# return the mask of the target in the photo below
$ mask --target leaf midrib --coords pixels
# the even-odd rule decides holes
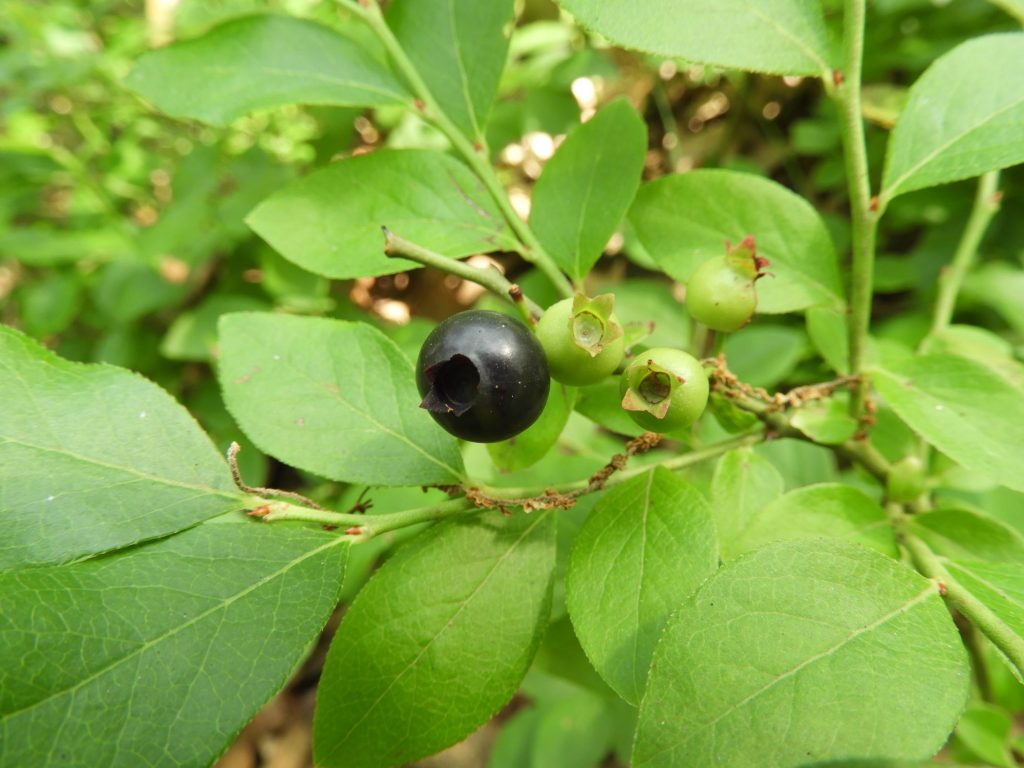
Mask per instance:
[[[209,495],[244,502],[245,496],[239,492],[231,492],[217,489],[211,486],[193,484],[161,477],[130,467],[103,461],[65,449],[35,444],[30,442],[10,437],[0,439],[0,447],[9,444],[16,445],[46,453],[50,453],[68,457],[86,464],[124,473],[147,481],[166,486],[204,492]]]

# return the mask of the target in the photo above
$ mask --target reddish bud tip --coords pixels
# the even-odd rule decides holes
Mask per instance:
[[[344,531],[345,535],[359,535],[362,531],[361,526],[351,526]]]
[[[415,106],[418,111],[423,111],[425,108],[425,103],[421,98],[417,98],[413,100]]]
[[[836,69],[832,72],[833,81],[834,85],[838,87],[842,85],[844,81],[843,73],[840,70]]]
[[[869,210],[872,212],[877,212],[879,209],[879,201],[878,196],[872,196],[869,203]]]

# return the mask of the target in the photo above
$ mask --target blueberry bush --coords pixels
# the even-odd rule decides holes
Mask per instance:
[[[421,760],[489,728],[486,766],[829,766],[1022,765],[1024,754],[1024,20],[1021,0],[764,0],[754,3],[713,0],[370,0],[146,3],[13,2],[0,20],[0,632],[0,766],[203,766],[215,763],[256,713],[297,676],[316,688],[311,757],[323,768],[385,768]]]

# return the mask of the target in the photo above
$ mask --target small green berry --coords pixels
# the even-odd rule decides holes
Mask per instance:
[[[654,348],[644,352],[626,367],[620,381],[622,404],[636,423],[648,431],[663,433],[688,427],[699,419],[706,407],[709,395],[708,377],[699,361],[685,352],[669,348]]]
[[[733,248],[727,243],[726,254],[713,257],[699,266],[687,283],[687,309],[695,320],[716,331],[730,332],[738,330],[751,321],[758,302],[754,283],[764,274],[763,270],[768,264],[767,260],[756,257],[754,236],[747,236],[740,245]]]
[[[574,299],[565,299],[551,306],[537,324],[536,334],[546,354],[551,377],[561,383],[573,386],[582,386],[598,382],[614,372],[624,357],[624,331],[612,309],[614,299],[610,293],[590,299],[579,293]]]

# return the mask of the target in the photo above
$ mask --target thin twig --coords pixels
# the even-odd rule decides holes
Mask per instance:
[[[862,70],[866,6],[866,0],[845,0],[843,24],[844,70],[834,73],[834,84],[827,83],[838,104],[851,212],[852,258],[851,262],[849,322],[849,369],[852,376],[861,376],[873,298],[873,277],[878,218],[880,213],[871,193],[864,126],[861,104]],[[850,414],[856,418],[861,416],[868,393],[868,381],[860,377],[850,399]]]
[[[238,454],[242,448],[238,443],[233,441],[227,451],[227,461],[235,485],[243,492],[264,497],[274,497],[291,499],[317,510],[328,511],[312,500],[298,493],[279,489],[249,486],[243,481],[237,459]]]
[[[509,301],[513,304],[528,323],[532,323],[543,314],[543,310],[525,296],[519,286],[510,282],[495,268],[482,269],[433,251],[403,238],[386,227],[381,226],[385,241],[385,254],[390,257],[403,257],[424,265],[434,267],[461,278],[482,286],[496,295]]]
[[[972,210],[950,265],[944,269],[939,278],[939,285],[930,328],[917,350],[922,353],[926,353],[951,322],[958,294],[965,279],[976,260],[979,247],[989,224],[999,209],[1002,195],[998,192],[999,172],[993,171],[980,176]]]

